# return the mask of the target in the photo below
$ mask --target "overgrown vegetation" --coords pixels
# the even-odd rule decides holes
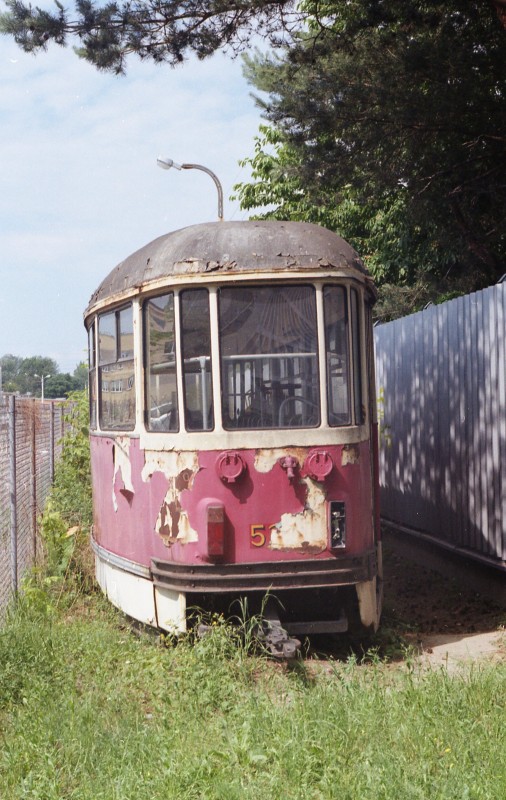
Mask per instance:
[[[218,619],[209,634],[199,641],[183,640],[173,647],[156,646],[149,637],[134,637],[112,610],[94,608],[88,615],[55,618],[22,604],[0,636],[0,795],[9,798],[104,800],[168,799],[297,798],[418,798],[486,800],[505,796],[504,748],[505,666],[478,669],[453,677],[443,672],[418,673],[410,663],[393,672],[379,663],[365,668],[353,660],[313,670],[307,665],[291,670],[245,652],[226,623]]]
[[[71,596],[90,590],[93,584],[93,562],[89,545],[89,534],[92,518],[91,475],[88,418],[88,400],[85,392],[75,392],[70,395],[70,404],[66,419],[67,431],[62,441],[62,455],[55,468],[55,479],[44,512],[39,521],[39,531],[44,547],[44,561],[26,581],[25,594],[33,598],[38,591],[44,595],[51,587],[53,596],[67,600]]]
[[[86,405],[79,397],[72,431],[67,438],[54,492],[41,524],[48,555],[43,579],[32,582],[0,632],[0,796],[14,800],[170,800],[301,799],[391,800],[397,798],[444,800],[485,800],[506,795],[506,774],[502,765],[505,746],[506,665],[485,666],[450,675],[445,671],[421,672],[409,653],[399,666],[385,664],[374,649],[363,660],[353,656],[329,662],[307,661],[288,667],[268,660],[252,646],[252,626],[241,607],[237,608],[239,624],[234,627],[218,615],[209,620],[207,635],[199,639],[190,634],[177,640],[137,631],[98,594],[83,593],[82,556],[76,557],[75,532],[68,536],[68,526],[89,525],[89,468],[86,452]]]

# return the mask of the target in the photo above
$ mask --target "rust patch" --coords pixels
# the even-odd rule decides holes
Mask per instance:
[[[182,509],[179,498],[179,493],[175,485],[175,480],[171,479],[164,499],[162,502],[155,524],[155,532],[160,535],[165,545],[169,547],[176,542],[185,544],[186,543],[198,540],[197,532],[192,529],[189,523],[187,512]]]
[[[165,545],[169,547],[177,540],[179,531],[179,521],[181,513],[181,508],[178,500],[167,504],[164,502],[161,507],[158,516],[155,528],[162,539]]]
[[[265,449],[258,449],[255,453],[255,460],[254,465],[256,470],[261,473],[266,473],[272,470],[273,468],[280,459],[288,456],[296,459],[301,467],[304,462],[307,452],[307,448],[301,447],[288,447],[275,449],[271,448]]]
[[[345,444],[342,449],[342,455],[341,462],[342,466],[354,464],[358,464],[360,459],[360,451],[358,445],[354,444]]]
[[[190,483],[192,482],[193,474],[190,469],[185,469],[175,477],[175,485],[176,489],[180,492],[186,489],[190,489]]]
[[[192,487],[194,477],[199,469],[197,452],[157,451],[145,451],[145,462],[142,472],[142,478],[146,483],[155,472],[160,472],[168,479],[168,487],[157,517],[154,528],[156,533],[160,535],[165,545],[169,547],[176,542],[185,543],[197,541],[198,537],[197,533],[190,525],[187,514],[181,507],[180,498],[181,492]]]

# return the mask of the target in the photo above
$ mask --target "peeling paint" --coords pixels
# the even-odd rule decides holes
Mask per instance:
[[[289,456],[294,457],[300,465],[303,464],[308,448],[300,447],[287,448],[280,448],[258,449],[255,453],[255,460],[254,465],[256,470],[261,473],[265,473],[270,472],[277,462],[282,458]]]
[[[168,488],[159,510],[154,529],[159,534],[165,545],[169,547],[176,542],[184,544],[198,540],[197,532],[190,525],[186,511],[181,508],[180,495],[184,490],[191,489],[194,477],[199,469],[197,452],[177,451],[145,451],[145,463],[141,473],[142,481],[147,482],[155,472],[161,473],[168,479]]]
[[[155,525],[155,530],[160,536],[165,545],[169,547],[176,542],[184,544],[192,542],[198,541],[198,535],[196,531],[191,528],[188,518],[187,512],[182,509],[179,499],[179,492],[176,486],[177,478],[169,480],[169,487],[160,508]]]
[[[271,532],[270,548],[274,550],[288,550],[297,549],[306,552],[316,553],[325,550],[327,543],[327,521],[326,494],[320,486],[309,478],[301,480],[307,487],[307,498],[305,507],[299,512],[283,514],[280,521]]]
[[[115,513],[118,509],[116,491],[115,487],[116,481],[116,475],[120,474],[123,484],[123,489],[120,490],[127,498],[130,502],[134,494],[134,490],[132,482],[130,455],[130,439],[127,437],[118,437],[115,441],[113,448],[114,466],[112,484],[112,500]]]
[[[191,452],[187,451],[165,451],[145,450],[145,463],[141,475],[143,481],[147,482],[155,472],[160,472],[169,479],[174,479],[186,472],[191,474],[187,478],[186,485],[182,488],[191,488],[191,479],[197,472],[199,468],[198,455],[195,451]]]
[[[358,445],[354,444],[347,444],[342,447],[342,458],[341,462],[342,466],[350,465],[354,464],[358,464],[360,460],[360,450]]]

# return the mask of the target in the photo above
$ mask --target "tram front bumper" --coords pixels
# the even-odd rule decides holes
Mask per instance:
[[[160,559],[151,559],[151,575],[156,586],[181,592],[194,593],[237,593],[253,591],[273,591],[293,589],[327,588],[352,585],[366,581],[370,581],[377,575],[377,559],[375,549],[360,555],[342,556],[336,559],[293,560],[289,561],[230,564],[183,564]]]

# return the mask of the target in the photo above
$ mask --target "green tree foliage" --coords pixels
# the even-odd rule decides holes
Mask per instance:
[[[0,357],[0,366],[2,370],[2,387],[5,392],[10,392],[37,397],[41,397],[42,383],[42,376],[44,376],[44,395],[48,398],[66,397],[69,393],[85,388],[87,381],[87,366],[82,362],[77,365],[73,375],[66,373],[60,373],[58,366],[53,359],[40,356],[22,358],[9,354]]]
[[[72,42],[78,55],[88,60],[99,69],[124,73],[127,55],[136,54],[140,58],[177,65],[194,52],[201,59],[223,48],[235,51],[248,47],[252,33],[261,34],[266,42],[275,45],[291,40],[309,19],[315,39],[331,24],[350,12],[362,18],[381,19],[391,4],[377,0],[360,3],[345,0],[297,2],[293,0],[124,0],[120,2],[98,2],[94,0],[75,0],[73,11],[69,12],[59,0],[55,0],[53,12],[18,0],[4,0],[7,11],[0,15],[0,31],[12,36],[25,51],[35,53],[45,50],[51,41],[63,47]],[[480,4],[506,28],[506,0],[489,0]],[[413,7],[425,8],[427,3],[395,3],[391,7],[405,5],[408,15]],[[468,3],[463,0],[460,5],[464,10]],[[344,35],[351,41],[350,32],[346,30]]]
[[[143,59],[175,65],[181,62],[192,52],[203,58],[224,47],[235,50],[246,46],[252,31],[262,34],[272,42],[277,42],[284,29],[289,29],[305,16],[296,10],[296,4],[282,0],[134,0],[102,3],[91,0],[75,0],[73,15],[57,1],[53,12],[16,0],[5,0],[8,11],[0,16],[0,31],[13,36],[18,44],[27,52],[39,52],[46,49],[50,41],[65,47],[69,40],[77,43],[76,52],[100,69],[121,73],[125,71],[126,57],[133,53]]]
[[[2,386],[3,390],[9,392],[16,391],[16,379],[20,371],[20,366],[22,359],[11,354],[7,354],[0,358],[0,365],[2,372]]]
[[[12,375],[9,389],[4,385],[5,391],[16,391],[22,394],[28,394],[37,397],[41,397],[42,377],[44,377],[45,385],[48,378],[58,373],[58,366],[54,360],[50,358],[39,356],[34,356],[26,358],[17,359],[16,370]],[[7,358],[13,358],[8,355]]]
[[[73,377],[76,381],[78,385],[77,385],[76,389],[81,390],[86,388],[88,384],[88,365],[86,361],[81,361],[75,368],[73,373]]]
[[[263,93],[258,100],[272,129],[262,128],[252,160],[253,182],[236,187],[243,208],[269,205],[267,215],[321,221],[337,230],[358,248],[379,282],[400,285],[422,302],[435,293],[474,289],[495,281],[504,271],[506,252],[506,187],[502,166],[506,158],[506,52],[503,28],[487,4],[457,0],[411,4],[371,2],[328,5],[327,28],[318,16],[319,36],[304,37],[279,55],[247,57],[246,74],[253,86]],[[308,12],[324,14],[322,6],[307,5]]]
[[[46,381],[45,386],[45,397],[50,398],[62,398],[67,397],[70,393],[78,390],[81,388],[80,383],[76,378],[68,373],[58,373]]]

